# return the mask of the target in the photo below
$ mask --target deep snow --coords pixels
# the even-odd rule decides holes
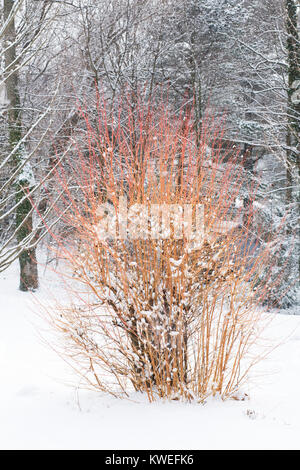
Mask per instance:
[[[300,449],[300,316],[276,314],[272,324],[265,333],[271,344],[283,343],[271,353],[269,357],[257,366],[245,390],[251,398],[246,401],[222,401],[210,398],[205,405],[174,402],[150,404],[138,395],[133,396],[131,401],[123,401],[74,387],[77,380],[64,362],[41,338],[50,338],[47,324],[35,313],[38,309],[37,299],[46,299],[50,292],[56,296],[62,296],[58,280],[47,272],[45,276],[41,271],[42,288],[34,295],[17,291],[17,264],[0,275],[0,312],[1,318],[0,341],[0,449]]]

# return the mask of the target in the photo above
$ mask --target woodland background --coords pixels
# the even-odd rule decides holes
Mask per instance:
[[[96,109],[95,84],[109,104],[108,113],[113,114],[115,100],[126,99],[134,112],[137,98],[142,93],[146,100],[156,100],[159,108],[162,99],[176,113],[184,108],[193,108],[194,127],[199,137],[206,113],[226,117],[225,133],[220,144],[225,149],[232,145],[239,149],[241,170],[253,184],[258,184],[255,223],[263,224],[266,235],[276,234],[277,264],[266,267],[267,276],[275,277],[283,269],[279,283],[269,294],[268,303],[285,309],[296,304],[299,273],[299,218],[300,54],[299,39],[300,5],[297,0],[100,0],[41,1],[37,0],[1,0],[0,45],[1,49],[0,80],[0,271],[4,270],[18,257],[21,266],[20,290],[38,288],[38,274],[35,251],[45,233],[34,209],[35,205],[56,231],[61,229],[51,209],[49,194],[60,196],[52,175],[58,160],[64,165],[64,155],[74,152],[73,138],[79,139],[85,124],[78,110],[78,104],[84,105],[92,116]],[[245,189],[242,203],[246,210],[251,210],[253,202]],[[282,234],[278,238],[278,226]]]

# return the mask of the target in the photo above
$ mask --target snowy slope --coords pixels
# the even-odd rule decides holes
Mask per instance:
[[[300,316],[277,314],[267,333],[271,345],[284,341],[256,370],[246,390],[251,399],[243,402],[233,401],[223,402],[211,399],[204,405],[173,403],[149,403],[138,395],[133,396],[131,401],[121,401],[69,386],[70,382],[76,381],[66,364],[42,340],[40,336],[48,337],[47,326],[36,313],[38,300],[50,292],[61,296],[58,283],[55,279],[42,278],[42,288],[36,296],[19,292],[16,285],[18,267],[14,266],[0,276],[0,312],[1,318],[0,341],[0,449],[186,449],[300,449]]]

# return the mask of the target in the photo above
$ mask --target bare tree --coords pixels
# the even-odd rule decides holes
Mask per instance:
[[[53,5],[48,2],[39,3],[29,14],[27,2],[23,1],[3,0],[3,7],[2,11],[3,21],[1,36],[3,61],[2,80],[1,86],[3,91],[4,102],[2,104],[3,138],[8,143],[4,147],[5,153],[1,155],[0,167],[1,173],[0,202],[1,212],[0,216],[1,226],[0,269],[5,269],[14,258],[18,257],[20,265],[20,289],[25,291],[38,288],[38,278],[35,247],[37,233],[34,229],[33,216],[34,209],[32,200],[33,194],[39,186],[35,181],[31,161],[32,157],[39,147],[41,142],[38,142],[34,149],[30,149],[28,143],[29,137],[45,116],[49,110],[40,113],[27,129],[24,128],[23,117],[24,113],[20,89],[21,73],[34,56],[42,49],[44,40],[40,40],[52,18],[48,15]]]

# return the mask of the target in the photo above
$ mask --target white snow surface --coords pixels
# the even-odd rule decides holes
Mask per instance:
[[[67,365],[41,338],[51,341],[53,337],[46,322],[37,313],[39,299],[45,300],[51,294],[62,299],[63,293],[58,281],[53,274],[41,272],[41,289],[35,294],[18,292],[17,279],[17,264],[0,274],[0,311],[1,317],[0,340],[0,449],[191,449],[300,449],[300,316],[277,313],[271,325],[265,333],[271,344],[282,343],[254,370],[244,391],[250,396],[249,400],[243,401],[209,399],[204,405],[175,402],[156,402],[151,404],[139,394],[132,395],[132,401],[114,399],[95,392],[80,389],[79,381]]]

